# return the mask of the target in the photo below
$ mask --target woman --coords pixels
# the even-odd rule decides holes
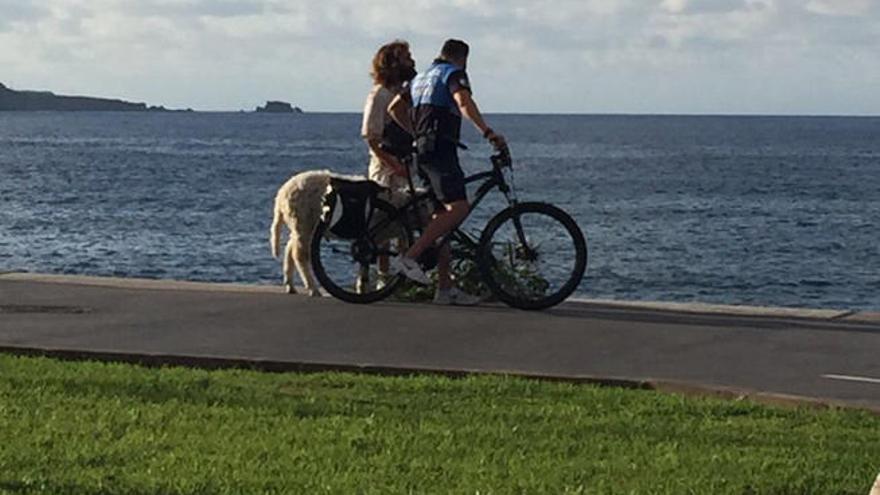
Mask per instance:
[[[371,74],[374,84],[365,102],[361,133],[369,148],[370,159],[367,177],[387,187],[402,188],[407,186],[407,164],[411,157],[412,137],[397,125],[390,116],[387,109],[393,98],[405,89],[408,82],[416,75],[415,64],[410,52],[408,42],[396,40],[381,47],[373,57]]]
[[[397,124],[388,113],[389,105],[396,95],[406,90],[406,84],[416,76],[415,63],[411,55],[408,43],[400,39],[381,46],[373,58],[371,75],[374,84],[366,100],[363,117],[361,134],[368,146],[370,158],[368,169],[368,178],[386,187],[400,189],[407,188],[409,183],[407,166],[411,162],[412,148],[412,137]],[[387,256],[380,256],[378,261],[379,277],[376,285],[377,289],[383,287],[388,277],[389,260]]]

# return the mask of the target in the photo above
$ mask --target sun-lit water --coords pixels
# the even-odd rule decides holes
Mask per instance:
[[[508,136],[515,159],[515,179],[521,199],[553,202],[571,213],[586,233],[590,250],[588,271],[577,295],[600,298],[880,309],[880,119],[867,118],[490,115],[492,126]],[[356,114],[273,115],[234,113],[0,113],[0,270],[280,284],[280,265],[269,254],[268,232],[275,190],[292,174],[306,169],[327,168],[346,173],[363,173],[367,160]],[[489,150],[472,130],[463,135],[472,148],[463,154],[464,169],[471,174],[487,167]],[[482,204],[467,226],[478,231],[497,210],[498,201]]]

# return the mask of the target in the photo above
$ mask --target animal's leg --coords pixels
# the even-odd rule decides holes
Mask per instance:
[[[295,246],[294,241],[291,237],[286,246],[283,261],[283,273],[284,271],[283,285],[287,293],[292,294],[296,293],[293,279],[294,261]]]
[[[321,295],[311,270],[311,254],[309,250],[310,246],[305,242],[304,236],[297,236],[296,243],[294,250],[294,258],[297,270],[300,276],[304,282],[309,295],[315,297],[320,297]]]

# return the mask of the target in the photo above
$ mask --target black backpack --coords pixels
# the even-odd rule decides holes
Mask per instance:
[[[412,155],[414,150],[413,143],[413,137],[393,120],[389,119],[383,130],[381,145],[382,149],[394,155],[398,158],[407,158]]]
[[[343,239],[356,239],[366,235],[373,211],[373,201],[383,187],[377,183],[369,180],[356,181],[339,178],[330,178],[330,191],[324,196],[323,205],[323,221],[329,224],[328,233],[335,237]]]

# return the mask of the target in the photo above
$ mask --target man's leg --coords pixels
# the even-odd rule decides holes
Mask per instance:
[[[469,212],[469,204],[466,199],[453,202],[449,204],[444,204],[444,210],[437,213],[418,240],[409,248],[405,255],[411,259],[416,259],[439,238],[455,229],[466,217]]]
[[[438,252],[438,264],[437,262],[438,279],[437,290],[447,290],[452,287],[452,283],[450,274],[451,254],[450,242],[445,242]]]
[[[439,209],[420,237],[404,254],[391,262],[393,272],[403,272],[406,276],[423,284],[429,284],[429,279],[415,260],[438,239],[453,230],[467,217],[469,210],[463,172],[458,164],[457,149],[453,143],[439,148],[431,156],[420,162],[420,169],[427,177],[436,196],[443,204],[443,208]],[[442,284],[449,283],[449,256],[446,252],[447,259],[443,260],[444,266],[439,267],[438,276],[447,278]]]
[[[450,266],[451,262],[451,251],[450,242],[445,242],[439,251],[437,268],[438,272],[438,280],[437,287],[433,301],[433,304],[470,306],[478,304],[481,300],[479,296],[468,294],[457,288],[453,284],[451,278]]]

